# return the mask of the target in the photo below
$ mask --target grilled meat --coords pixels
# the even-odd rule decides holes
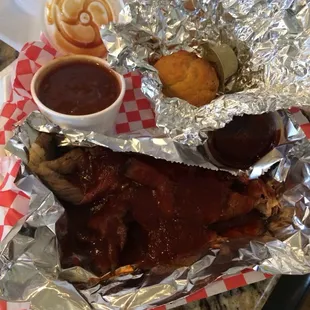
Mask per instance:
[[[230,238],[247,235],[254,236],[264,233],[264,221],[261,216],[272,214],[273,208],[277,206],[274,190],[262,180],[249,180],[245,178],[235,177],[223,172],[217,172],[195,167],[190,167],[136,154],[115,153],[103,147],[85,148],[75,148],[59,156],[49,156],[52,139],[40,136],[30,151],[30,167],[53,191],[64,204],[67,212],[66,229],[57,229],[62,253],[62,263],[64,267],[79,265],[101,276],[123,264],[135,264],[145,269],[165,265],[182,266],[191,264],[202,256],[215,244],[222,241],[222,237]]]

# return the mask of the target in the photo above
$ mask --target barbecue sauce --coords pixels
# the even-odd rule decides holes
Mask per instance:
[[[63,114],[72,115],[86,115],[95,113],[104,110],[114,103],[120,94],[120,86],[116,75],[109,69],[91,62],[83,61],[85,62],[79,62],[64,64],[54,69],[45,76],[40,84],[38,95],[41,102],[46,106],[52,110]]]
[[[247,115],[235,117],[231,122],[224,127],[209,134],[208,147],[212,155],[217,161],[226,166],[240,169],[244,169],[248,168],[274,148],[278,144],[280,136],[280,131],[278,130],[272,112],[260,115]]]

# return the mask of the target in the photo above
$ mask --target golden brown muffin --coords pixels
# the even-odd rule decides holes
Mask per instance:
[[[219,85],[219,80],[215,70],[210,63],[206,60],[198,57],[196,54],[185,51],[179,51],[168,56],[164,56],[155,64],[155,68],[159,71],[159,76],[163,84],[163,93],[169,97],[177,97],[184,100],[197,107],[210,103],[216,96]]]

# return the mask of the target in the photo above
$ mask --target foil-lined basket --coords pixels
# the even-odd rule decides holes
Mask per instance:
[[[140,141],[138,147],[136,139],[116,139],[97,134],[72,131],[60,131],[60,128],[50,123],[39,112],[34,112],[26,121],[16,128],[15,134],[7,146],[7,150],[24,161],[16,186],[31,193],[29,213],[19,221],[1,244],[0,265],[1,269],[0,288],[2,297],[10,301],[30,301],[34,307],[47,308],[52,302],[65,309],[144,309],[164,304],[182,297],[213,281],[223,274],[232,274],[246,268],[250,268],[273,274],[303,274],[310,273],[309,242],[309,181],[310,147],[308,141],[301,139],[285,153],[285,158],[281,165],[284,170],[274,169],[270,170],[270,178],[280,179],[286,189],[279,199],[281,206],[281,212],[269,222],[267,232],[262,236],[254,238],[241,238],[225,242],[218,249],[210,249],[208,254],[189,267],[180,268],[163,273],[157,268],[144,273],[140,271],[121,268],[120,275],[108,274],[101,278],[79,267],[65,269],[61,268],[59,251],[56,233],[56,223],[63,216],[64,210],[51,191],[44,186],[37,177],[28,172],[27,166],[29,147],[34,142],[40,131],[59,135],[59,147],[70,145],[89,147],[96,145],[106,146],[115,151],[138,151],[145,150],[149,147],[154,148],[153,138],[146,138],[145,145]],[[157,150],[161,150],[161,145],[167,144],[164,138],[155,138]],[[300,133],[297,126],[294,133]]]
[[[48,121],[39,112],[35,112],[16,128],[15,134],[7,146],[8,151],[21,158],[24,162],[16,186],[32,193],[28,214],[19,221],[1,244],[0,265],[1,269],[0,288],[2,297],[10,301],[31,301],[34,308],[49,308],[52,302],[65,309],[144,309],[164,304],[182,297],[213,281],[222,274],[232,274],[247,267],[273,274],[310,274],[309,241],[309,180],[310,146],[304,134],[289,113],[282,110],[292,106],[309,106],[309,50],[308,46],[309,10],[307,4],[299,1],[271,1],[253,2],[197,0],[194,7],[183,6],[185,1],[152,0],[128,1],[119,17],[123,24],[102,27],[102,36],[109,51],[108,62],[121,73],[138,69],[143,75],[143,91],[154,104],[159,130],[147,131],[112,138],[98,133],[61,129]],[[103,280],[80,268],[61,269],[55,224],[65,211],[52,193],[27,168],[29,147],[40,132],[59,134],[62,138],[58,147],[69,145],[88,147],[99,145],[121,152],[136,152],[167,160],[215,170],[219,169],[205,158],[196,148],[204,142],[202,138],[207,132],[223,127],[236,115],[265,113],[283,109],[278,113],[283,125],[283,143],[279,145],[246,172],[220,168],[235,174],[245,173],[254,178],[266,172],[273,179],[282,183],[286,189],[279,199],[282,208],[280,213],[270,221],[266,235],[251,239],[242,238],[223,243],[219,249],[211,249],[207,255],[189,267],[180,268],[162,275],[153,270],[143,274],[139,270],[121,275],[108,275]],[[156,70],[148,61],[181,49],[197,52],[200,56],[204,53],[203,45],[227,44],[233,49],[238,59],[239,70],[224,83],[223,91],[211,104],[198,109],[177,98],[165,98],[160,90],[162,86]]]
[[[101,27],[101,34],[109,52],[107,61],[121,73],[138,69],[143,75],[142,91],[153,102],[156,113],[157,126],[176,141],[190,146],[202,144],[200,133],[220,128],[232,120],[233,116],[247,114],[257,114],[297,106],[310,106],[310,86],[309,31],[309,8],[306,2],[294,1],[254,1],[182,0],[133,0],[126,3],[120,14],[119,23]],[[159,58],[179,50],[186,50],[208,58],[209,53],[205,46],[213,47],[228,45],[235,53],[238,60],[238,71],[226,80],[222,90],[210,104],[197,108],[178,98],[168,98],[163,95],[161,82],[157,70],[151,65]]]

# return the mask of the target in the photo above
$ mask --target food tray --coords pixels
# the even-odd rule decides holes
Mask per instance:
[[[0,110],[0,148],[3,148],[5,144],[11,136],[12,132],[12,126],[31,112],[35,108],[27,96],[27,90],[25,93],[25,87],[31,77],[32,69],[36,66],[40,66],[41,60],[52,59],[55,57],[54,51],[42,42],[35,42],[33,43],[28,43],[23,47],[21,55],[15,64],[1,81],[3,94],[0,96],[6,101]],[[14,181],[20,166],[20,160],[14,157],[2,157],[0,160],[0,176],[3,181],[0,187],[0,240],[2,241],[15,223],[27,213],[29,198],[26,191],[22,191],[15,186]],[[117,133],[124,133],[154,126],[155,122],[154,115],[147,100],[140,91],[141,80],[138,73],[134,73],[126,76],[127,88],[126,95],[117,120],[116,129]],[[197,300],[221,293],[231,289],[246,285],[263,280],[272,276],[251,270],[244,270],[243,272],[233,275],[225,276],[218,280],[188,296],[154,309],[170,309]],[[310,123],[300,110],[293,108],[291,112],[306,134],[310,139]],[[29,303],[18,304],[14,303],[7,303],[3,301],[0,304],[0,309],[29,309],[30,305]],[[12,80],[13,90],[9,86]]]

